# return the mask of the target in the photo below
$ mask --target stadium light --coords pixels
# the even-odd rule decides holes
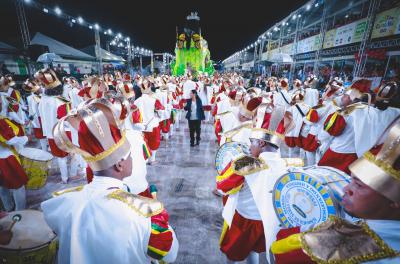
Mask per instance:
[[[94,28],[90,25],[89,24],[89,29],[93,29]]]
[[[43,8],[43,12],[46,13],[50,12],[49,11],[47,8]]]
[[[24,0],[25,3],[30,4],[31,2],[31,0]]]
[[[96,23],[94,26],[95,29],[98,30],[100,29],[100,26]]]
[[[311,5],[309,5],[311,4],[307,5],[306,9],[308,12],[311,8]]]
[[[54,10],[57,15],[61,15],[62,13],[61,9],[59,7],[55,7],[55,9]]]
[[[76,23],[76,20],[75,19],[71,19],[72,24],[73,23]]]
[[[107,31],[110,36],[112,34],[112,30],[111,29],[107,29],[109,30]]]
[[[78,17],[77,19],[79,24],[82,24],[83,22],[84,21],[82,17]]]

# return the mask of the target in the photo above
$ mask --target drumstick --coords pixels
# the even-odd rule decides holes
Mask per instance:
[[[8,229],[8,231],[11,231],[15,224],[21,220],[22,218],[23,217],[19,214],[17,214],[13,216],[12,219],[13,221],[10,225]]]

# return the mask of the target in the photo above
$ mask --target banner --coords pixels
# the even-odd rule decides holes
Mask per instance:
[[[330,48],[334,47],[336,34],[336,29],[333,29],[326,32],[323,47],[324,49],[329,48]]]
[[[397,23],[394,34],[400,34],[400,14],[399,17],[396,19],[398,20]]]
[[[353,23],[355,23],[356,24],[354,34],[352,41],[352,43],[359,42],[361,42],[362,39],[365,31],[366,31],[367,25],[367,19],[365,18]]]
[[[400,8],[393,8],[380,13],[377,15],[375,21],[371,37],[374,38],[379,38],[388,36],[396,34],[397,29],[396,27],[398,23],[399,17]]]
[[[316,40],[316,36],[313,36],[302,40],[298,42],[297,49],[297,54],[301,53],[305,53],[310,52],[316,50],[315,44]],[[319,38],[319,35],[318,36]]]
[[[287,54],[291,55],[294,54],[293,47],[293,43],[286,45],[282,47],[281,48],[281,52]]]
[[[348,44],[352,43],[352,41],[356,26],[356,23],[350,23],[352,24],[345,25],[341,27],[337,28],[336,33],[335,42],[334,46],[339,46]]]

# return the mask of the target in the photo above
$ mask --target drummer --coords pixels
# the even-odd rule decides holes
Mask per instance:
[[[56,124],[54,131],[54,137],[58,146],[66,151],[85,153],[84,157],[94,172],[94,178],[92,182],[82,188],[76,188],[42,203],[41,207],[44,213],[46,221],[59,237],[59,243],[58,262],[63,263],[149,263],[160,260],[172,262],[176,259],[178,248],[178,242],[174,232],[168,224],[168,215],[163,206],[159,201],[131,194],[124,191],[123,179],[131,175],[132,167],[131,146],[126,138],[123,126],[117,118],[118,114],[114,106],[107,106],[94,99],[89,105],[83,106],[74,114],[68,115]],[[79,146],[73,145],[67,136],[66,123],[70,123],[78,132],[78,138]],[[95,114],[86,115],[89,111]]]
[[[0,115],[0,197],[4,206],[6,211],[21,210],[25,208],[26,204],[25,186],[28,180],[28,178],[24,170],[21,165],[19,157],[15,147],[25,145],[28,139],[24,134],[21,127],[17,126],[13,121],[6,117]]]
[[[351,164],[349,168],[353,177],[351,182],[345,189],[345,193],[342,204],[347,213],[364,220],[354,224],[338,218],[333,218],[310,231],[300,233],[300,227],[281,230],[277,237],[278,241],[272,245],[271,250],[275,255],[277,264],[292,263],[295,258],[297,263],[312,263],[310,258],[319,263],[349,263],[353,261],[373,263],[400,263],[400,238],[399,234],[400,230],[400,145],[397,139],[400,137],[400,119],[398,119],[389,127],[386,138],[376,155],[371,150]]]
[[[40,101],[38,108],[42,123],[43,135],[47,137],[51,152],[57,159],[61,174],[61,183],[66,184],[69,178],[73,178],[77,176],[78,168],[78,158],[74,155],[71,156],[70,169],[68,172],[68,153],[65,152],[58,148],[54,142],[53,133],[52,134],[53,128],[57,121],[67,114],[70,109],[70,102],[61,96],[63,93],[63,86],[56,74],[52,69],[49,68],[43,69],[35,73],[35,77],[41,84],[46,89]]]
[[[23,85],[24,90],[31,93],[27,98],[29,115],[29,119],[31,122],[32,127],[34,136],[39,140],[41,147],[43,151],[47,151],[48,146],[47,145],[47,140],[43,133],[41,119],[39,115],[38,105],[41,99],[41,88],[37,81],[33,78],[28,78]]]
[[[268,164],[280,159],[277,135],[270,134],[267,130],[255,128],[251,130],[250,142],[251,140],[250,151],[253,159],[249,158],[244,169],[239,172],[235,169],[235,162],[231,162],[217,178],[217,189],[225,194],[230,194],[224,210],[224,225],[220,241],[220,248],[230,261],[242,261],[247,258],[248,263],[259,263],[259,253],[265,252],[265,240],[263,224],[262,220],[251,189],[255,187],[251,185],[245,180],[249,177],[255,177],[262,174],[264,170],[268,168]],[[257,160],[261,164],[257,169]],[[234,203],[234,207],[229,205]]]

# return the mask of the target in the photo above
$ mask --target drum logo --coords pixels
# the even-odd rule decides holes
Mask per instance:
[[[296,172],[283,175],[277,182],[274,189],[273,202],[278,218],[285,227],[304,226],[311,226],[327,220],[329,216],[335,214],[335,208],[331,199],[329,193],[323,185],[312,177],[302,173]]]

